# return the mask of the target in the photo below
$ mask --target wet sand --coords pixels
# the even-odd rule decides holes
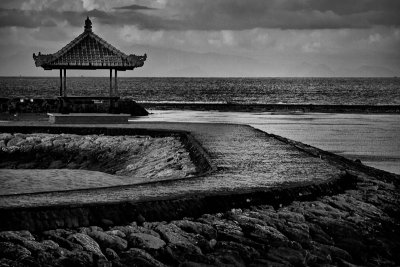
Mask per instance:
[[[130,121],[157,121],[229,123],[247,124],[264,131],[282,136],[320,148],[354,160],[359,159],[366,165],[395,173],[400,174],[400,140],[398,136],[400,129],[400,115],[376,114],[349,114],[303,113],[299,112],[285,113],[275,113],[267,112],[259,113],[204,111],[157,110],[150,110],[152,114],[147,117],[134,118]]]

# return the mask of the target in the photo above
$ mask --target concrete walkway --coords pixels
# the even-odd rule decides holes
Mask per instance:
[[[95,204],[128,201],[132,203],[158,199],[173,199],[190,195],[221,195],[252,191],[260,191],[271,188],[306,183],[319,183],[337,178],[341,175],[341,171],[329,162],[300,150],[293,146],[263,132],[256,130],[250,126],[227,124],[168,123],[160,123],[132,123],[128,125],[98,125],[90,127],[101,127],[136,128],[189,131],[199,142],[209,155],[211,164],[215,167],[214,171],[202,177],[197,177],[189,179],[172,181],[164,181],[159,183],[132,185],[112,188],[31,194],[12,196],[0,196],[0,208],[33,207],[78,204]],[[8,122],[0,125],[47,125],[53,127],[46,122]],[[88,125],[71,125],[71,127],[88,127]]]

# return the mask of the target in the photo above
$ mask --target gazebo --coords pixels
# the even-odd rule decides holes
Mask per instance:
[[[54,54],[33,54],[33,58],[35,62],[36,67],[41,67],[45,70],[59,69],[60,75],[60,82],[59,97],[62,103],[87,99],[105,99],[110,100],[110,107],[113,105],[114,101],[119,99],[118,85],[117,80],[117,71],[133,70],[135,68],[143,66],[148,55],[138,56],[133,54],[129,55],[122,52],[101,38],[92,31],[92,23],[88,16],[85,21],[84,32],[77,37],[64,47]],[[67,69],[84,69],[88,70],[103,69],[110,69],[110,84],[108,97],[94,96],[68,96],[67,92]],[[113,87],[112,79],[113,69],[115,73]]]

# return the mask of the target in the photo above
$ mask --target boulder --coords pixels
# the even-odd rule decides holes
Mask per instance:
[[[155,259],[148,253],[141,249],[136,248],[132,248],[120,254],[120,262],[124,264],[126,265],[124,266],[140,266],[147,267],[145,266],[154,267],[164,267],[165,265],[159,261]]]
[[[90,253],[83,251],[73,251],[66,256],[60,259],[60,262],[59,262],[61,266],[81,267],[92,266],[94,262],[93,257]]]
[[[103,249],[107,248],[111,248],[115,250],[120,251],[125,250],[127,247],[127,241],[120,237],[114,235],[110,235],[104,232],[97,231],[93,231],[88,233],[88,235],[94,239]]]
[[[31,256],[31,252],[27,249],[21,245],[9,242],[0,242],[0,258],[7,258],[13,260],[15,260],[30,256]]]
[[[89,236],[85,234],[80,233],[76,233],[69,236],[68,239],[69,240],[80,245],[87,251],[91,252],[96,255],[100,257],[105,257],[103,253],[101,251],[100,247],[96,241],[94,240]]]
[[[289,239],[279,231],[273,227],[269,226],[264,226],[256,224],[254,230],[254,231],[249,234],[251,238],[257,241],[268,244],[272,245],[285,244],[289,242]]]
[[[161,248],[167,244],[161,239],[152,235],[143,233],[132,233],[127,237],[130,246],[145,249],[152,249],[156,250]]]
[[[217,234],[216,230],[211,226],[203,223],[190,221],[188,220],[180,220],[178,221],[173,221],[172,223],[176,225],[182,229],[183,230],[187,232],[198,234],[199,234],[203,236],[209,240],[211,239],[215,239]]]

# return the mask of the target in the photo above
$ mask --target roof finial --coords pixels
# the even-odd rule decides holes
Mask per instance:
[[[85,31],[90,31],[91,33],[92,29],[92,23],[90,19],[89,18],[88,16],[87,19],[85,21],[85,25],[84,27]]]

